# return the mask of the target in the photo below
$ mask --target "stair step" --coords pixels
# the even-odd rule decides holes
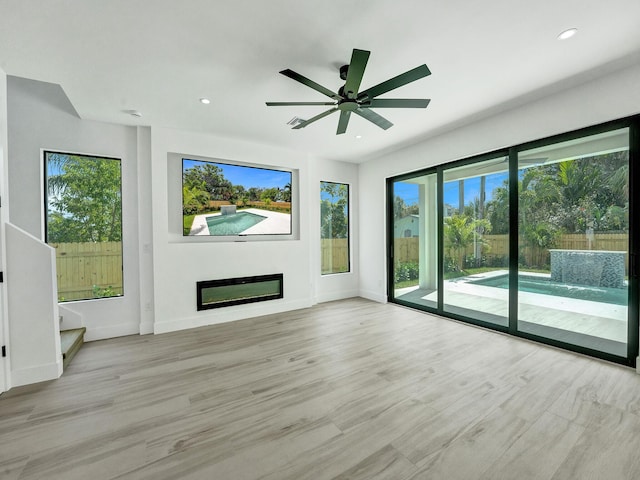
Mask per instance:
[[[82,328],[66,330],[60,332],[63,363],[63,368],[67,367],[71,360],[80,349],[84,342],[84,335],[86,331],[85,327]]]

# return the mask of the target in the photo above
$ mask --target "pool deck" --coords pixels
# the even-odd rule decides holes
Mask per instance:
[[[627,307],[619,305],[575,299],[558,296],[518,291],[518,312],[519,320],[528,323],[605,339],[615,342],[627,343]],[[491,276],[504,275],[508,271],[502,270],[444,281],[444,295],[445,309],[459,313],[466,309],[466,314],[475,318],[474,312],[479,312],[507,320],[508,314],[508,290],[471,283],[470,281]],[[437,299],[437,291],[420,289],[416,286],[396,290],[395,297],[419,304],[434,306]]]
[[[238,212],[246,212],[265,217],[265,220],[261,221],[257,224],[239,233],[239,235],[282,234],[291,234],[291,215],[283,213],[253,208],[238,210]],[[190,235],[210,236],[206,219],[209,217],[221,216],[220,212],[211,214],[196,215],[191,226]]]

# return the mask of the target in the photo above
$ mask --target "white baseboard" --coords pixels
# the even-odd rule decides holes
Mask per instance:
[[[61,376],[63,370],[62,359],[60,361],[26,368],[12,370],[10,379],[11,381],[11,387],[17,387],[45,381],[57,379]]]
[[[154,333],[158,334],[212,325],[251,318],[266,315],[280,313],[312,307],[311,299],[303,299],[305,300],[290,301],[267,306],[262,302],[252,304],[235,306],[209,310],[204,312],[202,316],[190,317],[162,322],[156,322],[154,325]]]
[[[355,290],[340,291],[330,292],[319,294],[316,298],[316,303],[322,303],[351,298],[360,296],[359,291],[354,289]]]
[[[105,339],[131,335],[140,334],[140,324],[120,324],[118,325],[114,325],[98,327],[87,326],[87,330],[84,337],[85,342]]]
[[[387,296],[376,291],[362,290],[359,291],[359,296],[363,298],[367,299],[380,303],[387,303]]]

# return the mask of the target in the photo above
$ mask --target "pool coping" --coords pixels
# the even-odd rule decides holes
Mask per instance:
[[[248,235],[289,235],[292,233],[291,220],[291,214],[276,212],[254,208],[240,209],[236,212],[246,212],[265,217],[265,219],[243,231],[235,236]],[[206,219],[213,216],[221,216],[220,212],[215,213],[195,215],[190,231],[190,236],[216,236],[209,233],[208,225]],[[234,235],[218,235],[221,237],[233,237]]]

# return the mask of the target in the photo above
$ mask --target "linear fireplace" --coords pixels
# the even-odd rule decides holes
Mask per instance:
[[[276,274],[203,281],[197,282],[197,311],[203,310],[276,299],[283,298],[283,273]]]

